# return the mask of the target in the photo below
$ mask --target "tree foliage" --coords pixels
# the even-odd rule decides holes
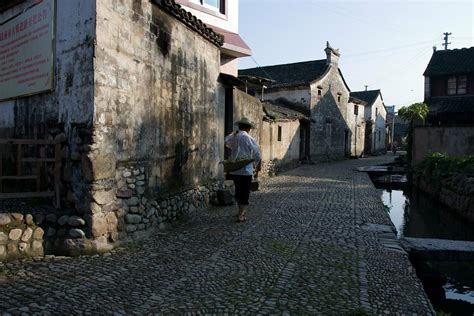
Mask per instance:
[[[427,105],[424,103],[418,102],[420,103],[415,103],[407,107],[403,107],[399,109],[398,114],[401,118],[409,122],[409,125],[407,139],[407,160],[411,163],[413,147],[413,135],[414,125],[418,122],[424,122],[429,110]]]
[[[424,103],[418,102],[420,103],[415,103],[407,107],[403,107],[399,109],[398,114],[401,118],[407,121],[412,125],[413,124],[417,121],[423,121],[425,120],[429,110],[427,105]]]

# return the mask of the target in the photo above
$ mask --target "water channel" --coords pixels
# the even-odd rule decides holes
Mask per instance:
[[[391,220],[398,232],[398,238],[405,237],[428,238],[474,241],[474,225],[459,217],[454,211],[432,199],[425,193],[413,188],[401,190],[390,190],[381,188],[381,196],[383,203],[387,206]],[[474,262],[438,262],[424,261],[413,263],[429,297],[435,309],[453,315],[474,315]]]

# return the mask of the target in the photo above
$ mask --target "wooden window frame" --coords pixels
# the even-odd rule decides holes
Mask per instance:
[[[467,75],[460,75],[456,76],[450,76],[447,81],[446,83],[446,87],[447,89],[446,93],[448,96],[457,95],[462,95],[467,94],[468,85],[467,82]]]
[[[457,77],[457,94],[467,94],[467,75],[462,75]]]
[[[456,95],[457,93],[457,78],[456,76],[452,76],[448,78],[447,83],[447,95]]]
[[[188,0],[176,0],[176,2],[182,5],[213,16],[226,20],[228,19],[228,0],[219,0],[221,8],[219,10],[211,8],[213,7],[211,6],[205,6],[203,0],[198,0],[194,1]]]

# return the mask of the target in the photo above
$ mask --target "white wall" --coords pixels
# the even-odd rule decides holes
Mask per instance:
[[[372,118],[374,121],[374,127],[373,140],[372,138],[373,143],[372,148],[374,152],[378,151],[382,151],[386,149],[386,119],[387,113],[382,99],[380,94],[375,101],[372,106]],[[380,138],[378,137],[380,132]],[[377,116],[375,115],[377,111]]]
[[[358,105],[358,113],[357,118],[354,114],[354,110],[355,104],[349,101],[348,106],[348,113],[347,117],[348,123],[352,133],[351,138],[351,156],[359,156],[363,153],[365,144],[365,121],[364,116],[365,106],[361,105]]]
[[[191,8],[187,6],[183,5],[183,8],[190,12],[205,23],[234,33],[238,33],[239,4],[239,0],[228,0],[227,3],[227,9],[226,7],[227,16],[224,15],[216,16]],[[200,2],[196,0],[189,0],[199,6]]]
[[[277,160],[277,165],[282,165],[299,160],[300,142],[300,124],[298,120],[293,121],[269,122],[265,121],[263,122],[261,138],[261,142],[262,160],[265,161]],[[278,141],[278,128],[281,127],[281,141]]]

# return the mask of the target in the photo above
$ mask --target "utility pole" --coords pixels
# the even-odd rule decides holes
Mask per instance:
[[[452,43],[449,42],[448,44],[448,38],[452,33],[445,32],[444,34],[443,32],[444,38],[444,43],[441,45],[444,45],[446,51],[448,49],[448,45]]]

